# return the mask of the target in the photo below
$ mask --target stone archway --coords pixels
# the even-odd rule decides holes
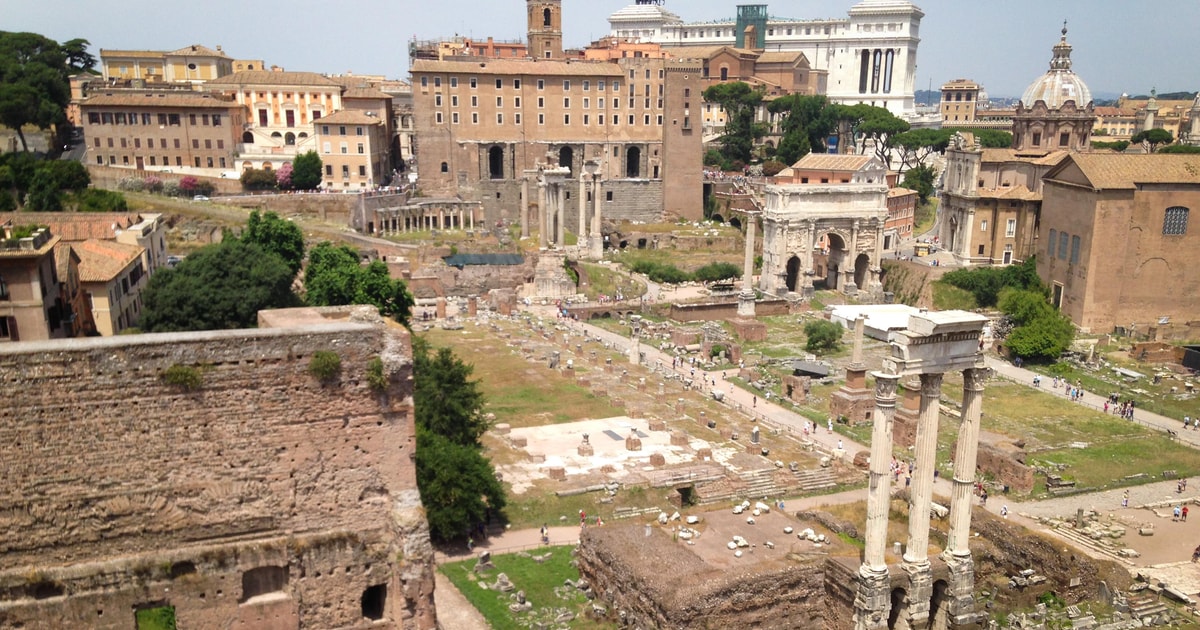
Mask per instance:
[[[789,292],[797,292],[801,263],[800,259],[796,256],[793,256],[787,260],[786,271],[786,286]]]
[[[909,621],[909,600],[907,592],[905,589],[897,587],[892,590],[891,595],[891,606],[887,626],[889,630],[912,630]]]
[[[862,287],[867,280],[870,267],[870,259],[865,253],[858,255],[854,262],[853,278],[856,287]]]
[[[825,270],[824,287],[829,290],[839,290],[845,287],[840,274],[847,263],[846,258],[848,254],[845,241],[841,235],[835,232],[831,232],[825,236],[827,244],[825,258]],[[817,271],[815,265],[813,271]]]
[[[933,586],[933,595],[930,604],[930,611],[929,615],[930,623],[930,630],[950,630],[948,598],[948,583],[944,580],[936,580]]]

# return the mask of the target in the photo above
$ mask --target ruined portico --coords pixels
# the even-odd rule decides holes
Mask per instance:
[[[941,630],[977,628],[979,618],[974,606],[974,566],[969,547],[972,499],[985,367],[978,345],[986,317],[963,311],[922,312],[910,318],[908,329],[890,333],[891,354],[884,362],[884,370],[874,374],[876,403],[872,439],[865,551],[854,606],[854,627],[858,630],[901,628]],[[898,380],[911,375],[919,376],[921,395],[909,507],[908,538],[901,565],[892,567],[886,561],[892,432]],[[954,469],[948,542],[940,558],[948,569],[948,578],[935,584],[929,549],[930,515],[936,458],[939,401],[943,374],[959,370],[964,376],[963,407]],[[893,587],[892,571],[899,572],[903,586]]]

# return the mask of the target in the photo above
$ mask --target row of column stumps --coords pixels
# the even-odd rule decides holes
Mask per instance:
[[[886,556],[892,473],[890,468],[898,375],[874,371],[876,412],[872,430],[864,557],[859,571],[860,585],[856,594],[854,626],[856,630],[880,630],[888,628],[892,604],[889,571]],[[984,384],[986,368],[964,369],[963,406],[954,465],[948,541],[942,557],[949,567],[952,578],[945,611],[954,625],[940,625],[939,629],[973,622],[973,563],[969,547],[972,502]],[[928,555],[930,518],[936,456],[939,404],[943,373],[920,374],[921,397],[916,440],[915,467],[910,491],[908,535],[901,568],[909,577],[907,625],[912,628],[928,628],[932,592],[932,573]]]
[[[566,188],[570,180],[565,178],[560,182],[549,182],[540,170],[525,172],[526,176],[522,180],[522,198],[520,216],[521,238],[530,237],[529,185],[531,176],[537,176],[538,190],[538,210],[539,248],[549,247],[551,237],[550,230],[555,229],[554,244],[561,248],[565,244]],[[600,260],[603,256],[602,214],[600,165],[590,160],[584,170],[596,170],[590,174],[593,209],[590,227],[587,218],[587,195],[588,173],[579,173],[579,209],[578,244],[591,258]],[[556,191],[551,195],[550,188]]]

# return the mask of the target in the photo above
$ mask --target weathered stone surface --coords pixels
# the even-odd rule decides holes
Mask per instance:
[[[4,345],[0,350],[0,458],[6,469],[0,489],[0,626],[130,628],[130,610],[156,601],[174,607],[180,628],[322,628],[358,626],[365,617],[379,619],[372,628],[434,628],[432,551],[415,481],[411,351],[407,330],[382,323],[368,308],[277,311],[273,324],[321,323],[304,327],[129,336]],[[335,351],[341,359],[341,374],[324,384],[308,372],[310,356],[317,350]],[[162,375],[174,365],[194,369],[200,384],[191,390],[167,382]],[[27,598],[31,574],[68,597]],[[368,365],[376,356],[383,360],[386,386],[378,392],[368,384]]]

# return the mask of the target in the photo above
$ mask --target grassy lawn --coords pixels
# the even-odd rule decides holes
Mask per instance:
[[[509,423],[513,428],[568,422],[588,418],[599,418],[623,415],[623,411],[611,405],[607,398],[594,395],[589,389],[532,364],[510,349],[504,340],[493,335],[490,329],[479,327],[467,327],[461,330],[448,331],[436,328],[423,333],[432,345],[451,348],[460,359],[474,366],[474,374],[486,399],[485,411],[496,414],[496,423]],[[577,371],[586,374],[586,367],[578,366]]]
[[[932,284],[932,291],[934,308],[940,310],[975,310],[978,306],[973,294],[965,290],[941,281],[937,281]]]
[[[1024,385],[1000,380],[988,381],[984,393],[982,430],[1025,442],[1026,463],[1034,467],[1061,468],[1059,473],[1066,479],[1075,480],[1080,487],[1104,489],[1158,480],[1164,470],[1176,470],[1180,476],[1200,475],[1200,452],[1169,439],[1161,433]],[[957,436],[958,421],[943,414],[939,425],[938,458],[944,474],[951,470],[951,449]],[[863,444],[870,443],[871,425],[864,424],[856,427],[838,426],[837,431]],[[942,386],[943,398],[961,402],[961,379],[948,374]],[[1040,475],[1029,498],[1046,498]],[[896,448],[897,456],[907,459],[911,457],[911,450]]]
[[[925,205],[918,207],[915,213],[915,217],[916,222],[913,234],[919,236],[925,234],[933,225],[936,219],[938,206],[940,200],[932,196]]]
[[[624,272],[614,269],[614,265],[603,265],[588,263],[581,263],[580,265],[586,273],[589,285],[584,287],[582,292],[586,294],[590,300],[595,300],[601,295],[614,296],[619,292],[627,298],[636,298],[645,294],[648,288],[642,281],[632,278]]]
[[[1103,348],[1097,348],[1113,366],[1127,368],[1147,376],[1131,383],[1109,369],[1103,370],[1090,370],[1068,362],[1062,362],[1051,365],[1027,365],[1027,367],[1051,377],[1058,375],[1073,383],[1078,380],[1086,391],[1106,396],[1111,393],[1118,393],[1121,400],[1133,399],[1137,408],[1180,420],[1181,425],[1184,414],[1193,417],[1200,415],[1200,404],[1194,399],[1181,397],[1178,392],[1184,392],[1183,380],[1164,378],[1158,385],[1153,382],[1155,366],[1130,359],[1124,352],[1103,352]],[[1173,386],[1179,390],[1174,394],[1170,391]]]
[[[556,609],[564,608],[576,614],[576,619],[569,624],[570,629],[595,630],[614,626],[588,619],[586,615],[592,605],[580,592],[563,586],[566,580],[579,580],[579,571],[572,564],[572,546],[555,546],[530,550],[527,554],[538,556],[550,554],[542,563],[518,554],[505,554],[491,557],[495,568],[477,576],[472,570],[475,564],[474,559],[441,565],[439,569],[483,615],[494,630],[516,630],[529,627],[536,622],[552,622],[557,614]],[[499,572],[506,574],[515,587],[512,592],[506,593],[482,588],[481,583],[495,584]],[[507,607],[514,602],[517,590],[524,592],[533,609],[522,613],[513,613]]]

